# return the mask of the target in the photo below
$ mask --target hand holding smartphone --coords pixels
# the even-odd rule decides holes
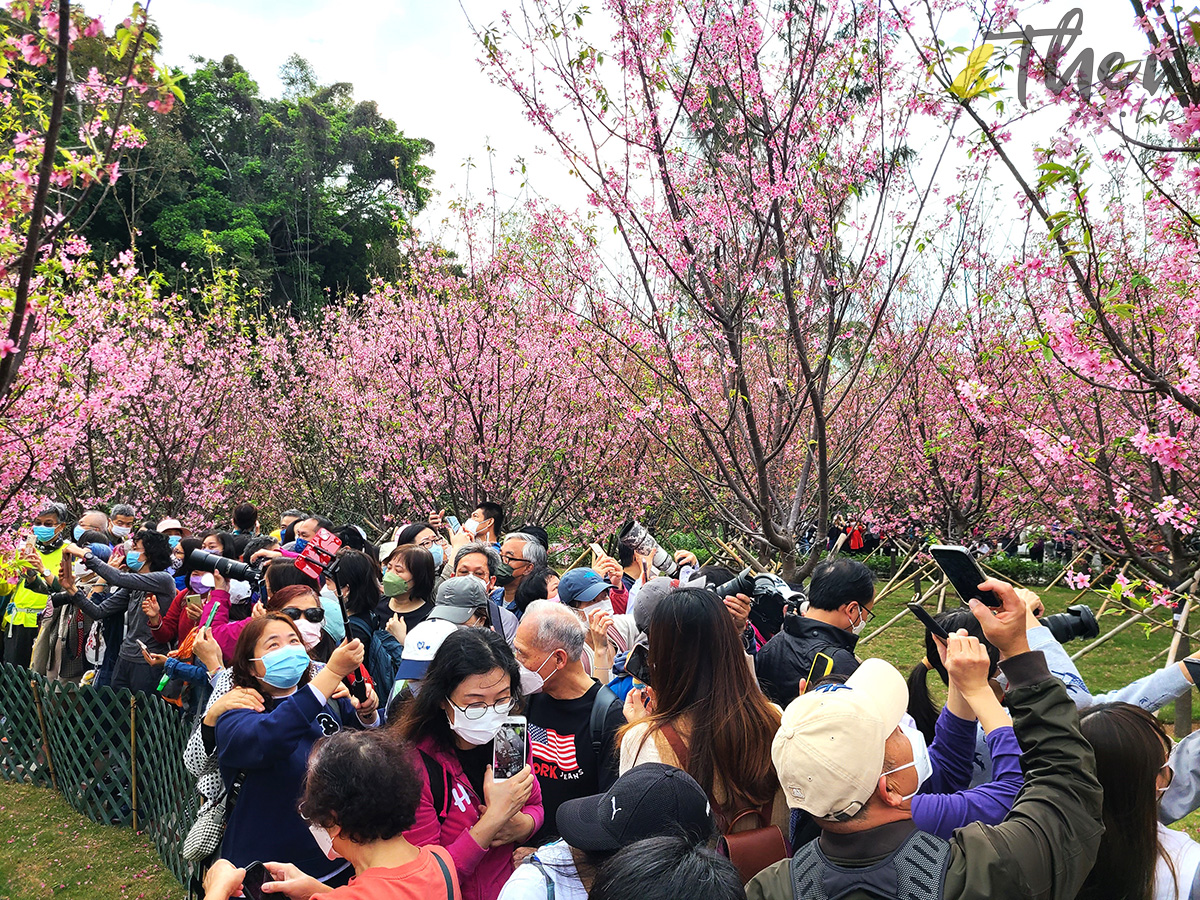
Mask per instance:
[[[516,776],[526,766],[527,736],[527,719],[522,716],[511,716],[506,718],[493,742],[493,780],[498,782]]]
[[[935,545],[930,548],[930,554],[959,594],[964,603],[976,599],[991,607],[1002,607],[1002,601],[993,591],[980,591],[977,586],[988,579],[977,562],[965,547],[958,545]]]
[[[834,665],[833,659],[829,655],[819,652],[815,654],[806,679],[806,691],[816,684],[831,673]]]
[[[907,607],[912,614],[921,622],[925,625],[926,629],[932,634],[943,641],[947,641],[949,637],[949,633],[922,607],[916,603],[908,603]]]

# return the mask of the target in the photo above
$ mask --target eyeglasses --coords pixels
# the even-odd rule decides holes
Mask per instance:
[[[483,717],[490,708],[498,714],[504,716],[508,715],[514,705],[514,701],[510,697],[490,705],[482,702],[473,703],[465,707],[460,707],[451,700],[449,701],[452,706],[463,713],[468,720],[477,720]]]
[[[312,623],[320,623],[324,621],[325,615],[324,609],[320,607],[301,610],[295,607],[287,607],[279,611],[294,621],[298,621],[302,618]]]
[[[510,566],[527,562],[523,557],[508,555],[502,555],[501,560]]]
[[[860,621],[866,624],[871,622],[877,615],[871,610],[860,605]]]
[[[434,537],[430,537],[419,542],[416,546],[427,550],[439,541]]]

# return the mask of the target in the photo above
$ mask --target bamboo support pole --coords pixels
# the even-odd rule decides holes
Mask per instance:
[[[1185,656],[1189,655],[1191,650],[1190,640],[1186,633],[1187,622],[1196,590],[1194,578],[1190,594],[1184,603],[1176,633],[1172,641],[1167,663],[1168,666],[1174,663],[1181,653]],[[1174,716],[1173,731],[1176,740],[1180,740],[1190,734],[1192,729],[1192,691],[1188,690],[1174,701]]]
[[[1134,612],[1129,618],[1119,624],[1109,632],[1082,648],[1070,657],[1071,661],[1075,661],[1108,641],[1134,624],[1146,618],[1144,615],[1138,612]]]
[[[1076,563],[1080,559],[1085,556],[1090,548],[1086,548],[1071,560],[1071,562],[1064,566],[1060,572],[1047,587],[1047,589],[1054,587]]]
[[[861,646],[871,641],[881,633],[897,623],[910,613],[906,608],[899,612],[877,629],[859,640],[857,646]],[[922,606],[941,588],[948,583],[944,577],[940,581],[933,585],[923,594],[912,602]]]

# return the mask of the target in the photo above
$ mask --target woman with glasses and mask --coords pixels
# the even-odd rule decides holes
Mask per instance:
[[[385,559],[382,583],[384,598],[376,612],[389,632],[402,646],[411,629],[427,618],[434,605],[432,598],[435,576],[434,558],[428,550],[415,544],[399,545]]]
[[[1090,708],[1081,713],[1080,730],[1095,752],[1097,777],[1104,790],[1102,817],[1105,829],[1094,865],[1077,896],[1078,900],[1161,900],[1200,897],[1200,846],[1185,833],[1167,828],[1158,821],[1158,802],[1170,785],[1174,774],[1167,760],[1173,746],[1160,721],[1140,707],[1125,703],[1104,703]]]
[[[492,772],[493,742],[506,716],[515,714],[520,695],[519,666],[502,636],[486,628],[461,628],[443,641],[400,725],[404,737],[418,749],[422,794],[414,827],[404,834],[412,844],[445,846],[455,863],[464,900],[495,900],[513,871],[512,852],[541,827],[544,816],[540,789],[528,764],[514,777],[496,782]]]

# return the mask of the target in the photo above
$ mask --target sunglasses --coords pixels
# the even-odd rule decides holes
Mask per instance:
[[[324,609],[319,607],[306,609],[302,610],[295,607],[287,607],[279,611],[294,621],[298,621],[302,618],[312,623],[320,623],[324,621],[325,615]]]

